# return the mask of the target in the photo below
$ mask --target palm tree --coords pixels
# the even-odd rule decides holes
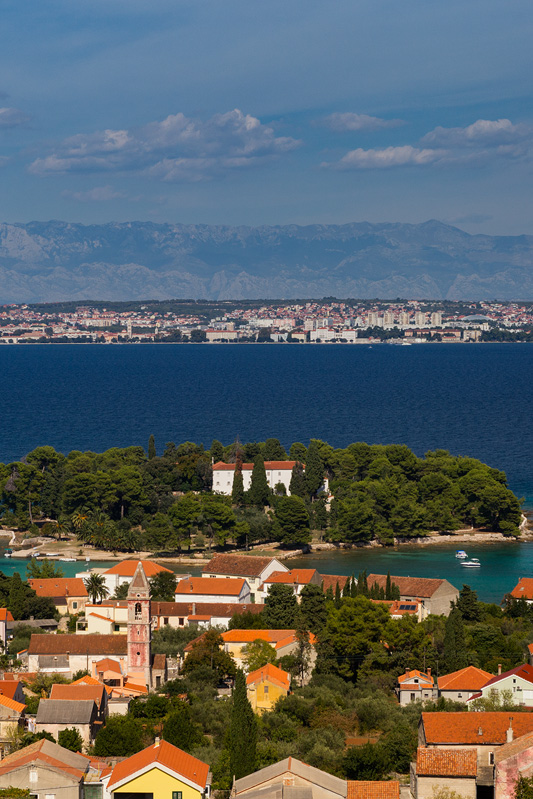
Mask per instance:
[[[91,573],[84,581],[85,586],[90,597],[93,603],[96,603],[104,599],[108,596],[109,592],[106,586],[103,575],[96,573]]]
[[[71,519],[72,525],[77,532],[85,526],[89,518],[90,513],[88,508],[86,506],[79,508],[73,513]]]

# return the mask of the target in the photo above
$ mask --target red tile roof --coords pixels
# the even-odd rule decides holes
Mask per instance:
[[[239,596],[246,582],[244,578],[218,578],[193,577],[182,580],[176,585],[176,596],[187,595],[192,596],[197,595],[228,596]]]
[[[343,575],[329,575],[321,574],[323,589],[325,593],[331,586],[333,592],[335,592],[337,584],[339,584],[341,590],[343,589],[349,576]]]
[[[9,680],[5,679],[0,681],[0,694],[9,698],[13,700],[18,687],[22,683],[18,680]]]
[[[519,582],[515,587],[509,594],[514,598],[519,599],[523,598],[524,599],[533,600],[533,578],[520,578]]]
[[[12,614],[7,608],[0,608],[0,621],[3,622],[10,622],[14,621]]]
[[[385,781],[359,781],[347,780],[347,799],[399,799],[400,793],[400,789],[399,782],[395,780]]]
[[[528,664],[523,664],[501,674],[490,678],[482,687],[488,687],[510,676],[514,676],[519,677],[530,683],[533,683],[533,667]]]
[[[120,634],[86,634],[82,635],[72,634],[51,635],[41,634],[32,634],[28,651],[29,655],[39,654],[48,655],[70,654],[75,655],[127,655],[127,636]]]
[[[453,750],[439,749],[432,749],[419,747],[417,751],[416,771],[418,776],[447,777],[477,777],[477,749],[457,749]]]
[[[266,471],[273,470],[287,470],[292,471],[297,461],[265,461],[264,464]],[[213,472],[218,471],[234,471],[236,464],[234,463],[227,463],[219,461],[213,465]],[[253,471],[254,463],[242,463],[242,471]]]
[[[404,683],[410,683],[412,682],[415,687],[424,687],[426,688],[434,686],[434,681],[430,674],[427,674],[417,670],[412,670],[406,672],[398,677],[398,682],[401,688],[407,687]],[[414,683],[415,677],[421,682],[417,683]]]
[[[169,617],[190,617],[193,611],[197,614],[209,617],[225,617],[230,618],[235,615],[239,615],[246,612],[257,614],[262,612],[264,605],[260,603],[252,603],[196,602],[193,595],[191,602],[164,602],[152,601],[151,606],[151,610],[152,616]]]
[[[202,574],[232,575],[246,577],[259,577],[263,572],[275,558],[258,556],[216,554],[202,570]]]
[[[430,745],[439,744],[462,745],[502,744],[506,742],[508,729],[512,723],[515,738],[533,731],[533,713],[501,712],[476,712],[466,711],[441,713],[435,712],[424,712],[421,717],[426,743]]]
[[[121,674],[122,672],[120,664],[116,661],[109,658],[103,658],[95,663],[95,668],[97,672],[102,672],[109,671]]]
[[[126,560],[117,563],[103,574],[114,574],[126,577],[133,577],[134,574],[139,563],[141,563],[144,571],[147,578],[151,578],[156,574],[162,572],[171,572],[171,570],[152,561],[146,560]]]
[[[401,596],[430,598],[446,581],[442,579],[398,576],[391,576],[391,581],[398,586]],[[387,579],[387,575],[369,574],[367,578],[369,588],[376,583],[385,589]]]
[[[74,578],[49,578],[29,579],[28,582],[32,589],[41,597],[61,598],[65,597],[75,597],[79,598],[89,596],[82,578]]]
[[[65,685],[56,683],[51,686],[50,699],[63,700],[92,700],[96,702],[99,707],[102,703],[105,692],[104,684],[99,683],[96,685],[82,684],[78,683]]]
[[[246,680],[247,685],[263,682],[270,682],[280,686],[288,691],[290,688],[290,676],[288,672],[286,672],[274,665],[270,663],[248,674]]]
[[[477,691],[481,688],[491,679],[493,675],[476,667],[470,666],[440,677],[438,679],[438,690],[459,691]]]
[[[160,764],[198,786],[203,791],[206,787],[209,771],[209,766],[196,758],[165,741],[161,741],[133,755],[115,766],[109,781],[109,787],[118,783],[122,783],[140,772]]]
[[[20,714],[26,709],[25,703],[18,702],[11,698],[7,696],[0,696],[0,705]]]

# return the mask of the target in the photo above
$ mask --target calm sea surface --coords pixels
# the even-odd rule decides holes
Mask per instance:
[[[455,454],[471,455],[506,471],[511,488],[533,509],[533,400],[530,380],[533,374],[533,346],[527,344],[375,346],[225,345],[177,345],[151,344],[116,346],[88,345],[24,345],[0,347],[0,462],[14,461],[38,445],[49,444],[66,453],[72,449],[101,451],[112,446],[146,445],[152,433],[160,453],[167,441],[195,441],[209,446],[214,437],[228,444],[237,436],[243,441],[278,437],[285,446],[315,437],[341,448],[354,441],[374,443],[405,443],[421,456],[427,449],[444,448]],[[347,574],[365,567],[407,574],[453,574],[456,585],[467,571],[469,584],[478,585],[485,598],[501,598],[500,582],[506,573],[504,591],[517,574],[533,574],[533,548],[529,545],[487,546],[480,572],[460,568],[446,548],[325,554],[329,567],[322,570]]]

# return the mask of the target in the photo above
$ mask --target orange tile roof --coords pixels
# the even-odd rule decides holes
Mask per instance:
[[[343,589],[349,576],[341,575],[337,575],[321,574],[322,583],[324,592],[325,592],[331,587],[334,592],[338,583],[341,590]]]
[[[52,635],[44,634],[32,634],[28,650],[29,654],[49,654],[54,655],[71,653],[69,655],[125,655],[127,651],[127,636],[123,634],[70,634]]]
[[[126,577],[133,577],[134,574],[139,563],[141,563],[144,571],[147,578],[151,578],[156,574],[162,572],[171,572],[171,570],[152,561],[146,560],[126,560],[117,563],[111,568],[104,572],[104,574],[114,574]]]
[[[92,685],[80,683],[64,685],[55,683],[51,686],[50,699],[63,700],[94,700],[99,705],[101,705],[105,691],[104,686],[101,682],[96,685]]]
[[[400,789],[399,782],[395,780],[385,781],[361,781],[347,780],[347,799],[399,799],[400,793]]]
[[[264,583],[302,584],[308,584],[317,572],[315,569],[293,569],[287,572],[274,572],[269,577],[264,580]]]
[[[218,578],[193,577],[180,581],[176,587],[175,595],[186,595],[239,596],[246,582],[244,578]]]
[[[0,696],[0,705],[16,712],[21,713],[26,709],[26,704],[18,702],[11,698],[7,696]]]
[[[97,613],[92,612],[87,615],[91,617],[92,617],[112,623],[115,621],[111,618]]]
[[[6,622],[10,622],[14,621],[12,614],[7,608],[0,608],[0,621]]]
[[[439,749],[431,749],[419,747],[417,751],[416,771],[418,776],[463,777],[477,777],[477,751],[474,749],[457,749],[453,750]]]
[[[280,686],[288,691],[290,688],[290,676],[288,672],[286,672],[274,665],[270,663],[251,672],[247,675],[246,682],[249,685],[260,682],[272,682],[272,683]]]
[[[0,695],[2,695],[14,699],[14,697],[18,687],[22,683],[18,680],[9,680],[5,679],[0,681]]]
[[[116,661],[112,659],[108,658],[103,658],[95,663],[95,669],[98,671],[110,671],[118,673],[122,673],[120,664]]]
[[[88,593],[85,585],[83,579],[74,577],[75,578],[49,578],[29,579],[28,582],[32,589],[41,597],[61,598],[64,597],[87,597]]]
[[[500,712],[476,712],[466,711],[441,713],[435,712],[422,712],[421,722],[427,744],[466,744],[471,745],[494,744],[498,745],[506,742],[507,731],[512,723],[515,738],[533,731],[533,713]]]
[[[236,629],[223,632],[222,637],[225,643],[248,643],[260,639],[274,644],[279,642],[288,638],[294,638],[295,634],[295,630],[249,630]]]
[[[493,675],[476,667],[470,666],[440,677],[438,679],[438,690],[459,691],[477,691],[481,688],[491,679]]]
[[[513,598],[520,599],[522,598],[525,599],[533,600],[533,578],[520,578],[519,582],[515,587],[510,593]]]
[[[86,684],[91,686],[102,685],[108,694],[112,693],[113,688],[102,683],[95,678],[89,675],[84,675],[84,676],[72,682],[71,685]]]
[[[196,758],[163,740],[148,747],[117,764],[113,770],[108,787],[125,781],[142,771],[160,764],[198,786],[202,791],[206,787],[209,771],[209,766]]]

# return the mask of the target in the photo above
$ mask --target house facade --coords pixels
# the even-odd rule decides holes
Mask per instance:
[[[314,569],[292,569],[288,571],[274,572],[265,579],[259,590],[258,594],[260,601],[264,602],[268,595],[268,591],[271,585],[280,584],[287,585],[291,587],[298,601],[302,590],[305,586],[311,584],[321,586],[323,581],[321,575]]]
[[[35,732],[49,732],[57,741],[58,733],[67,728],[73,728],[77,730],[82,738],[84,747],[88,747],[92,744],[97,733],[101,728],[102,722],[98,720],[98,710],[94,700],[72,700],[40,699],[35,722]]]
[[[77,577],[72,578],[47,578],[29,579],[28,583],[38,596],[43,597],[51,598],[60,614],[77,614],[84,610],[86,602],[88,601],[88,593],[83,579]]]
[[[274,489],[279,482],[284,485],[287,495],[290,495],[290,483],[293,469],[297,461],[264,461],[267,481],[270,488]],[[213,491],[220,494],[231,495],[232,492],[236,463],[227,463],[219,461],[213,465]],[[252,474],[254,463],[242,463],[242,469],[243,483],[245,492],[250,489]]]
[[[466,799],[476,799],[477,793],[477,776],[478,768],[476,751],[467,749],[439,749],[418,748],[416,762],[411,764],[410,782],[411,792],[414,799],[432,799],[436,791],[445,790],[456,794]]]
[[[252,708],[255,713],[260,713],[272,710],[278,700],[289,693],[290,689],[290,677],[289,673],[271,664],[268,664],[248,674],[246,679],[247,693]]]
[[[476,699],[483,698],[488,698],[495,693],[502,694],[505,692],[506,698],[515,704],[527,707],[533,706],[533,666],[525,663],[506,672],[490,678],[482,687],[469,698],[469,702],[475,702]]]
[[[448,616],[451,610],[451,603],[456,602],[459,596],[459,590],[446,580],[429,578],[416,578],[396,576],[391,576],[391,581],[399,587],[401,602],[409,601],[422,600],[428,614],[443,615]],[[368,586],[372,586],[376,583],[385,590],[387,581],[387,575],[369,574],[367,578]]]
[[[397,681],[396,692],[400,705],[404,706],[416,701],[430,701],[437,698],[437,694],[434,680],[431,675],[431,669],[428,669],[426,673],[418,670],[407,670],[404,674],[399,676]]]
[[[455,702],[465,702],[478,692],[486,683],[492,679],[493,675],[483,670],[473,666],[469,666],[465,668],[438,678],[438,695]]]
[[[302,762],[293,757],[289,757],[275,764],[268,766],[234,782],[230,795],[231,799],[256,799],[259,795],[263,799],[288,799],[293,796],[302,799],[346,799],[348,790],[347,782],[341,779]]]

